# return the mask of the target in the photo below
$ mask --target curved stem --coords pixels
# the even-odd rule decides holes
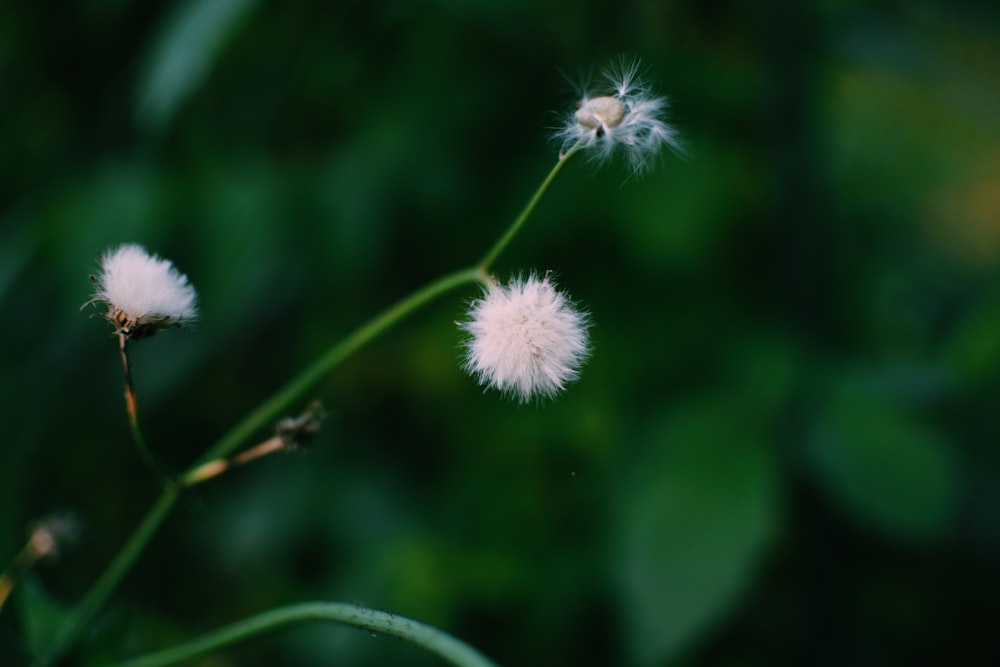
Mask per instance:
[[[131,567],[168,514],[178,499],[179,491],[178,487],[172,485],[165,488],[158,499],[114,559],[104,571],[56,634],[54,641],[47,654],[40,658],[36,664],[44,666],[56,663],[77,640],[92,617],[105,601]]]
[[[582,142],[578,142],[559,158],[556,164],[528,202],[525,207],[504,233],[482,258],[477,266],[483,273],[488,274],[491,265],[510,243],[530,216],[541,199],[564,165],[581,147]]]
[[[496,667],[495,663],[480,654],[467,644],[435,628],[404,617],[351,604],[322,602],[314,602],[289,606],[269,611],[232,624],[170,649],[118,663],[116,667],[163,667],[196,657],[235,643],[294,624],[315,621],[338,622],[411,642],[441,657],[457,667]]]
[[[155,459],[147,446],[139,424],[138,415],[137,399],[132,376],[130,361],[127,348],[127,336],[122,332],[118,332],[119,346],[124,375],[125,388],[124,393],[130,429],[133,441],[142,461],[164,488],[169,485],[169,478]]]
[[[477,269],[465,269],[441,277],[406,297],[357,329],[347,337],[332,347],[322,356],[245,418],[199,459],[198,464],[227,456],[261,429],[271,424],[293,404],[311,390],[343,360],[411,313],[438,296],[457,287],[478,280]]]

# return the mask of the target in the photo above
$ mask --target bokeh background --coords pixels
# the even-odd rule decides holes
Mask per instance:
[[[575,99],[573,84],[621,54],[640,57],[687,143],[687,157],[665,155],[652,174],[633,180],[625,168],[570,164],[496,269],[499,275],[547,269],[593,316],[594,352],[579,381],[556,400],[525,406],[483,391],[460,370],[459,320],[473,288],[440,299],[342,365],[320,395],[331,416],[311,451],[258,462],[188,493],[86,636],[70,664],[89,665],[155,650],[269,608],[313,599],[355,602],[424,620],[468,641],[504,666],[620,665],[624,666],[986,664],[1000,657],[996,635],[1000,542],[1000,12],[992,2],[826,0],[569,2],[562,0],[272,2],[232,0],[142,1],[7,2],[0,6],[0,423],[0,562],[14,557],[32,521],[53,512],[74,513],[81,537],[59,560],[36,568],[0,614],[0,665],[22,665],[115,553],[158,493],[131,446],[121,395],[121,370],[110,328],[83,305],[101,252],[134,241],[174,261],[200,291],[201,319],[194,328],[161,334],[134,347],[134,368],[147,441],[168,468],[183,469],[238,420],[352,328],[431,278],[475,262],[524,203],[557,157],[549,135]],[[440,665],[416,647],[342,627],[312,626],[259,639],[194,663],[207,666]]]

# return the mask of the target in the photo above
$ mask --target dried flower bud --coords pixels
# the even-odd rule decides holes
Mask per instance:
[[[42,519],[32,524],[27,547],[37,560],[59,557],[62,549],[76,541],[80,530],[79,523],[73,515],[53,514]]]
[[[288,417],[277,422],[275,426],[275,434],[285,448],[290,450],[299,449],[307,445],[312,436],[320,430],[321,424],[326,414],[319,401],[313,401],[299,417],[294,418]]]

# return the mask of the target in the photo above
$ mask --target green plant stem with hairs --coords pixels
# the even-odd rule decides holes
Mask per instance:
[[[228,456],[286,413],[294,404],[303,400],[346,358],[413,313],[445,293],[475,283],[488,284],[491,266],[520,230],[565,164],[579,149],[579,143],[561,157],[520,213],[483,257],[475,266],[444,275],[405,297],[364,324],[330,348],[314,362],[247,416],[210,448],[189,470],[178,477],[178,481],[166,484],[153,506],[121,549],[57,632],[51,645],[35,664],[39,667],[46,667],[58,663],[74,646],[92,619],[136,561],[174,506],[191,472],[207,462]],[[455,655],[447,656],[454,664],[469,667],[490,664],[482,661],[468,661]],[[389,626],[369,628],[387,634],[393,634]],[[243,638],[255,633],[239,635]]]

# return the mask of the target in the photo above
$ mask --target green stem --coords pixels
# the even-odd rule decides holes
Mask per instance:
[[[137,399],[131,371],[131,365],[127,349],[127,336],[119,331],[119,343],[124,375],[125,389],[125,400],[132,439],[142,461],[163,487],[170,486],[169,478],[155,459],[146,444],[138,419]]]
[[[232,624],[170,649],[119,663],[116,667],[163,667],[203,655],[221,648],[288,625],[313,621],[329,621],[347,624],[366,630],[409,641],[441,657],[457,667],[496,667],[494,663],[477,652],[467,644],[435,628],[404,617],[351,604],[315,602],[298,604],[269,611]]]
[[[577,143],[561,156],[555,165],[516,219],[512,223],[505,232],[483,257],[477,265],[482,273],[487,274],[493,263],[510,243],[530,216],[540,200],[568,160],[578,151],[582,144]]]
[[[59,630],[47,654],[38,660],[37,665],[51,665],[57,662],[72,645],[76,642],[90,620],[131,567],[178,499],[179,491],[177,486],[168,486],[162,491],[161,495],[115,558],[104,571]]]
[[[292,405],[310,391],[342,361],[363,346],[425,304],[446,292],[479,279],[477,269],[465,269],[444,276],[427,285],[403,299],[363,325],[337,344],[244,419],[199,459],[198,464],[227,456],[261,429],[270,425]]]

